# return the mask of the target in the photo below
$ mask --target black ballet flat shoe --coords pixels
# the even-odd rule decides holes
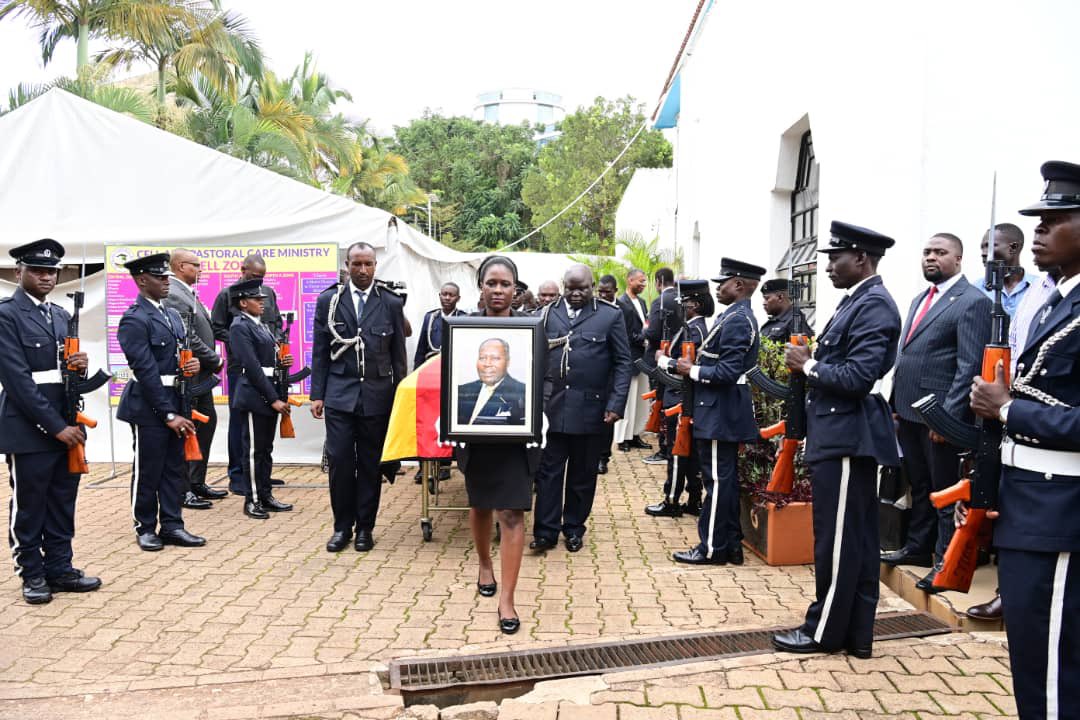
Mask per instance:
[[[487,584],[481,583],[478,579],[477,586],[478,594],[483,597],[492,597],[496,594],[498,586],[497,581]]]
[[[507,618],[499,617],[499,625],[500,631],[504,634],[511,635],[517,633],[520,628],[521,623],[519,617]]]

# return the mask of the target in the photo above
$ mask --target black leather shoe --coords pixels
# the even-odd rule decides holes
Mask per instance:
[[[451,480],[451,472],[450,468],[440,468],[438,472],[438,478],[439,482]]]
[[[534,551],[543,552],[556,547],[557,543],[555,540],[541,537],[537,537],[529,543],[529,549]]]
[[[96,577],[86,577],[83,571],[77,569],[73,569],[55,578],[47,580],[49,587],[53,593],[66,592],[81,593],[94,591],[101,587],[101,580]]]
[[[190,509],[209,509],[214,505],[210,501],[199,497],[192,491],[186,492],[182,501],[182,507]]]
[[[572,553],[575,553],[579,551],[583,548],[583,539],[579,536],[570,536],[565,539],[564,543],[567,550]]]
[[[642,462],[652,465],[665,465],[668,463],[669,457],[659,452],[657,452],[652,455],[646,457],[642,459]]]
[[[797,628],[784,633],[779,633],[773,636],[772,641],[773,646],[780,651],[805,654],[809,653],[826,652],[823,648],[800,628]]]
[[[997,620],[1001,618],[1003,613],[1003,608],[1000,594],[995,594],[994,598],[986,603],[975,605],[967,609],[965,614],[972,618],[980,620]]]
[[[645,507],[645,514],[657,517],[670,517],[674,518],[681,517],[683,511],[679,505],[669,503],[666,500],[659,503]]]
[[[907,548],[902,549],[883,554],[880,558],[881,563],[892,566],[903,565],[909,565],[930,568],[933,564],[933,560],[930,553],[924,553],[916,552]]]
[[[352,533],[348,531],[335,531],[326,544],[327,551],[332,552],[340,552],[348,545],[352,535]]]
[[[731,565],[741,566],[745,562],[743,549],[741,545],[735,545],[729,550],[727,560]]]
[[[137,536],[137,543],[140,548],[145,551],[159,551],[163,549],[163,543],[160,537],[154,533],[145,533]]]
[[[160,538],[162,543],[166,545],[174,545],[184,547],[200,547],[206,544],[205,538],[193,534],[181,527],[176,529],[159,533]]]
[[[493,581],[492,583],[481,583],[478,578],[477,584],[478,594],[483,597],[493,597],[497,591],[497,581]]]
[[[362,552],[367,552],[373,549],[375,543],[370,531],[357,530],[354,545],[355,550]]]
[[[915,584],[915,588],[931,594],[936,594],[943,591],[943,588],[938,588],[934,586],[934,581],[938,573],[941,569],[941,565],[937,564],[921,579]]]
[[[646,450],[652,450],[652,445],[644,441],[638,436],[634,436],[631,440],[626,443],[630,448],[634,448]]]
[[[227,497],[228,491],[213,488],[204,483],[192,485],[191,490],[197,497],[209,500],[221,499]]]
[[[626,441],[620,441],[617,445],[617,450],[624,452],[628,452],[631,448],[630,444]]]
[[[243,511],[245,515],[254,519],[263,520],[268,519],[269,515],[265,508],[258,502],[247,500],[245,501]]]
[[[266,511],[273,512],[285,512],[293,510],[293,505],[279,501],[271,495],[267,495],[259,500],[259,504],[261,504]]]
[[[270,483],[274,486],[283,486],[286,484],[284,480],[279,479],[275,478],[271,478]]]
[[[681,504],[679,507],[683,515],[689,515],[696,518],[700,516],[701,512],[701,506],[699,502],[697,503],[689,503]]]
[[[515,634],[520,628],[520,620],[518,617],[510,618],[505,618],[499,617],[499,627],[502,633],[510,635]]]
[[[677,562],[688,564],[703,565],[725,565],[727,561],[726,557],[719,557],[709,558],[696,547],[686,551],[680,551],[673,553],[673,559]]]
[[[602,475],[607,474],[609,470],[609,464],[607,460],[601,459],[598,464],[597,474]]]
[[[23,581],[22,590],[22,594],[26,603],[34,605],[50,603],[53,598],[51,590],[45,578],[38,577]]]
[[[848,655],[859,659],[870,659],[872,656],[872,647],[853,647],[846,647],[845,650]]]

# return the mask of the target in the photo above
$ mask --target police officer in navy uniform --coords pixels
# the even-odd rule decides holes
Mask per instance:
[[[662,517],[681,517],[684,513],[696,516],[700,515],[702,490],[701,472],[696,449],[692,447],[689,457],[671,456],[668,461],[663,500],[644,509],[647,515]],[[678,283],[678,294],[686,319],[686,326],[678,329],[672,339],[669,358],[676,360],[682,356],[682,342],[693,342],[696,354],[709,331],[707,319],[715,313],[715,305],[706,280],[683,280]],[[662,400],[665,411],[683,402],[683,394],[677,390],[666,388]],[[668,436],[674,438],[678,432],[679,415],[664,416]],[[689,500],[684,505],[678,502],[685,488]]]
[[[699,543],[691,549],[674,553],[674,561],[689,564],[743,564],[737,468],[738,443],[756,440],[759,436],[745,373],[757,364],[759,347],[758,327],[749,302],[766,269],[730,258],[722,258],[720,275],[711,281],[717,283],[716,300],[728,308],[719,315],[702,343],[695,362],[683,355],[676,360],[660,358],[665,370],[672,370],[694,382],[695,399],[693,433],[705,492],[698,524]]]
[[[232,300],[240,312],[234,317],[229,336],[229,346],[241,370],[238,381],[232,390],[235,396],[232,404],[249,418],[251,442],[250,474],[243,513],[255,519],[267,519],[270,512],[283,512],[292,510],[293,506],[278,500],[272,494],[271,478],[273,445],[279,415],[288,414],[290,410],[288,403],[280,398],[272,379],[278,361],[278,346],[272,331],[261,322],[264,301],[268,296],[258,278],[234,283],[229,289]],[[286,367],[291,367],[293,360],[290,355],[279,360]]]
[[[784,353],[788,369],[807,375],[807,435],[804,453],[810,468],[814,502],[813,512],[816,595],[800,628],[773,636],[773,646],[783,651],[801,653],[844,650],[855,657],[866,658],[872,655],[873,626],[879,586],[879,557],[877,479],[879,465],[898,467],[899,460],[891,410],[879,391],[880,381],[895,363],[901,327],[900,313],[877,273],[878,262],[895,240],[870,230],[834,220],[829,247],[819,251],[828,255],[827,272],[834,286],[848,291],[819,336],[813,358],[807,346],[788,344]]]
[[[187,531],[182,517],[181,501],[187,481],[186,464],[183,448],[185,434],[196,432],[193,422],[180,414],[180,396],[175,384],[178,371],[193,375],[200,371],[200,362],[193,357],[183,368],[179,367],[178,347],[185,331],[179,313],[161,304],[169,292],[169,253],[157,253],[128,261],[125,265],[138,287],[139,297],[122,315],[116,336],[132,374],[124,388],[117,411],[117,418],[132,425],[134,457],[131,493],[132,517],[139,547],[145,551],[159,551],[167,544],[189,547],[205,546],[206,540]]]
[[[23,598],[29,604],[49,603],[54,592],[88,592],[100,587],[101,581],[72,567],[72,542],[79,475],[68,472],[67,449],[86,442],[83,428],[68,424],[63,414],[64,396],[59,364],[70,317],[64,309],[47,301],[48,294],[54,289],[64,248],[52,239],[42,239],[8,251],[17,263],[16,276],[17,288],[13,296],[0,301],[0,386],[0,449],[6,456],[12,493],[9,508],[9,537],[16,573],[21,578]],[[85,352],[71,355],[70,363],[83,374],[88,364]]]
[[[430,357],[441,352],[443,318],[459,316],[466,314],[457,308],[460,297],[460,288],[455,282],[445,282],[440,289],[439,296],[440,306],[427,312],[423,320],[414,358],[414,369],[418,367]]]
[[[407,372],[403,300],[396,293],[375,283],[376,255],[372,245],[360,242],[349,247],[346,258],[349,281],[324,291],[317,300],[313,332],[311,391],[313,417],[326,420],[331,508],[334,516],[334,532],[326,546],[331,553],[345,549],[355,529],[354,549],[365,553],[374,547],[373,532],[381,494],[380,461],[395,390]]]
[[[561,530],[567,550],[577,553],[583,546],[583,537],[595,494],[598,465],[607,435],[605,429],[619,419],[624,411],[632,373],[629,346],[621,310],[615,305],[593,297],[593,276],[588,267],[576,263],[565,272],[563,298],[545,307],[544,324],[550,346],[545,381],[545,412],[548,422],[545,447],[538,472],[532,550],[544,551],[555,546]]]
[[[1062,279],[1032,321],[1027,341],[1018,359],[1011,389],[1006,386],[1001,367],[993,383],[974,378],[970,407],[982,418],[996,418],[1005,423],[1006,436],[1001,449],[1003,467],[998,501],[993,540],[999,554],[999,579],[1017,707],[1021,718],[1075,718],[1080,701],[1080,556],[1080,525],[1075,516],[1080,503],[1080,165],[1052,160],[1041,167],[1046,186],[1041,201],[1019,212],[1039,218],[1031,251],[1040,267],[1060,267]]]
[[[762,283],[761,292],[763,299],[763,308],[769,317],[768,321],[760,327],[760,337],[776,342],[787,343],[795,331],[795,311],[791,296],[791,284],[788,279],[775,278]],[[813,338],[813,330],[800,308],[798,312],[800,321],[800,334]]]
[[[662,343],[670,340],[678,329],[677,316],[678,312],[674,273],[671,268],[663,267],[655,271],[654,276],[655,288],[658,294],[651,303],[644,331],[644,336],[647,344],[642,358],[644,363],[651,367],[655,366],[657,351],[661,349]],[[643,459],[646,464],[666,464],[670,459],[670,446],[674,439],[667,436],[666,430],[661,423],[661,429],[657,436],[659,446],[656,453]],[[657,391],[656,402],[663,402],[664,388],[652,386]]]

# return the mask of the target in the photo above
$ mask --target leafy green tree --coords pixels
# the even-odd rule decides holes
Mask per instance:
[[[618,153],[646,122],[640,106],[628,97],[613,101],[597,98],[592,105],[567,116],[560,124],[561,135],[540,151],[537,164],[526,176],[522,188],[522,198],[532,212],[532,221],[537,226],[556,215],[595,180],[615,158]],[[582,252],[594,254],[611,254],[615,240],[615,213],[635,168],[671,167],[672,147],[658,130],[643,130],[633,144],[589,194],[541,232],[542,241],[532,247],[559,252]]]
[[[503,126],[486,124],[463,117],[446,117],[429,112],[405,127],[396,127],[392,148],[408,161],[410,174],[417,184],[437,194],[442,217],[440,239],[455,247],[472,250],[496,247],[518,238],[529,223],[529,208],[521,201],[521,186],[524,175],[534,163],[537,151],[532,129],[526,126]],[[454,211],[447,218],[446,208]]]

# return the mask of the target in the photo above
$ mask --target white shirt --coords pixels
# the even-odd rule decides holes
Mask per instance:
[[[1057,288],[1063,298],[1068,296],[1080,283],[1080,273],[1066,280],[1064,280],[1058,284]]]
[[[644,314],[641,303],[638,300],[638,296],[627,293],[627,297],[631,300],[631,303],[635,311],[643,325],[647,325],[647,319]]]
[[[359,304],[357,301],[357,293],[359,293],[366,307],[366,305],[373,286],[369,286],[367,290],[362,290],[350,280],[350,284],[354,307],[354,312],[359,320],[360,314]]]
[[[940,299],[946,293],[957,283],[962,276],[960,272],[940,283],[935,284],[936,292],[933,298],[932,298],[930,307],[933,307]]]

